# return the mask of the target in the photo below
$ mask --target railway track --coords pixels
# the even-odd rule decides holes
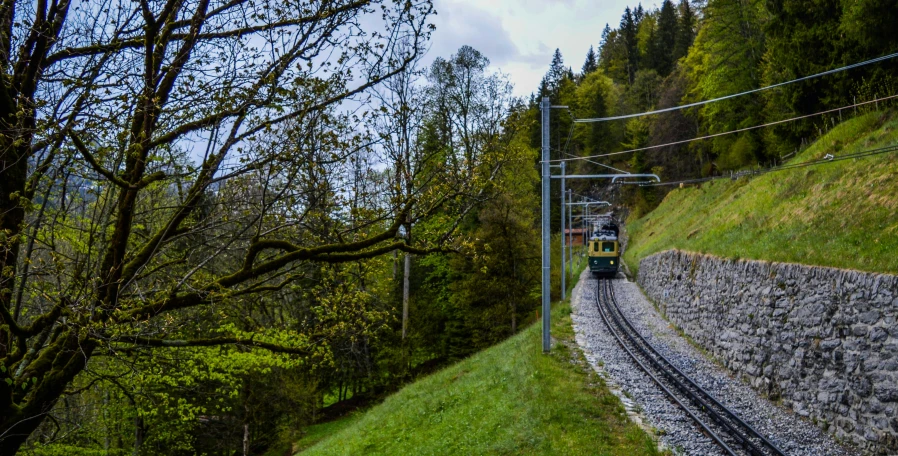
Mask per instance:
[[[621,346],[642,370],[679,406],[686,412],[707,435],[719,445],[725,454],[761,456],[784,455],[782,451],[733,412],[721,404],[709,393],[698,385],[660,353],[638,332],[620,310],[616,300],[611,279],[598,279],[596,283],[595,302],[601,317],[611,333]]]

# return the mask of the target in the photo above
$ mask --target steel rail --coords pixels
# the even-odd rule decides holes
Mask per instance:
[[[784,456],[783,451],[765,437],[728,408],[715,399],[716,398],[707,391],[698,385],[687,375],[678,368],[663,355],[636,330],[629,320],[620,309],[617,302],[613,287],[609,282],[605,285],[609,291],[610,297],[615,311],[620,314],[622,320],[633,334],[635,334],[649,351],[663,361],[667,368],[674,371],[678,375],[690,386],[696,390],[699,394],[703,395],[708,402],[717,407],[734,423],[745,431],[749,436],[758,440],[775,455],[780,456]],[[766,453],[760,452],[752,454],[764,455]]]
[[[653,373],[651,369],[644,364],[637,355],[630,350],[618,332],[625,333],[620,326],[615,329],[605,312],[601,303],[600,292],[601,281],[597,283],[596,292],[596,305],[602,319],[620,345],[644,372],[678,405],[704,430],[706,434],[712,438],[726,453],[732,456],[739,456],[721,438],[717,433],[713,430],[703,421],[688,407]],[[631,340],[634,347],[638,348],[637,344]]]
[[[656,350],[633,326],[617,305],[613,287],[609,281],[599,281],[596,287],[596,304],[605,322],[613,332],[612,326],[605,314],[606,310],[620,332],[625,335],[635,349],[665,378],[697,408],[702,411],[724,430],[727,435],[753,456],[763,456],[767,455],[752,438],[758,440],[776,456],[784,453],[731,411],[721,404],[710,394],[693,381]],[[671,393],[670,389],[662,385],[654,374],[648,371],[645,365],[623,344],[622,339],[615,334],[616,338],[630,355],[665,391],[673,399],[719,444],[730,454],[734,454],[731,448],[723,444],[723,440]],[[608,309],[603,309],[603,304]]]

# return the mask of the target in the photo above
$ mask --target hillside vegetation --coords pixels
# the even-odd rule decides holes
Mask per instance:
[[[534,324],[512,338],[407,387],[363,415],[349,418],[345,426],[329,426],[343,428],[300,454],[304,455],[377,454],[551,454],[650,455],[659,453],[652,438],[628,419],[620,402],[586,364],[573,339],[569,305],[560,305],[553,312],[553,338],[557,342],[548,356],[542,354],[540,325]]]
[[[639,259],[659,251],[675,248],[724,256],[810,264],[898,274],[898,179],[898,157],[891,153],[766,174],[760,177],[717,181],[675,190],[668,194],[658,208],[629,224],[630,244],[624,258],[633,269],[638,268]],[[792,164],[831,155],[836,156],[895,144],[898,139],[898,115],[892,110],[865,114],[840,124],[793,159]]]

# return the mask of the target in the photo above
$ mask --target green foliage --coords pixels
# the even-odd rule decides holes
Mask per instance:
[[[266,350],[231,347],[192,347],[176,349],[158,349],[130,356],[98,358],[71,387],[83,390],[60,404],[58,414],[77,426],[69,436],[48,443],[34,442],[32,449],[36,454],[53,454],[75,446],[85,450],[111,448],[115,451],[130,448],[140,434],[141,454],[163,455],[229,451],[242,445],[243,425],[248,426],[254,453],[276,443],[284,432],[312,421],[328,392],[353,388],[356,394],[381,387],[385,379],[370,379],[367,372],[359,372],[354,363],[372,363],[372,358],[355,356],[348,346],[376,353],[379,339],[392,321],[392,311],[378,297],[386,297],[388,281],[376,280],[386,266],[385,259],[373,259],[362,265],[322,267],[315,285],[307,288],[292,286],[294,305],[315,303],[297,314],[298,321],[282,321],[279,328],[255,332],[255,338],[283,344],[315,346],[305,358]],[[229,317],[224,311],[217,314],[223,321],[218,330],[224,334],[250,338],[239,316]],[[360,289],[357,280],[371,284]]]
[[[619,37],[623,44],[626,54],[627,81],[632,83],[635,77],[635,74],[639,67],[639,56],[638,31],[639,23],[642,19],[642,14],[638,14],[636,19],[628,6],[622,16],[619,29],[620,33]],[[641,11],[641,4],[639,8]]]
[[[898,18],[898,4],[895,0],[829,1],[777,1],[766,2],[770,18],[765,29],[769,45],[762,68],[765,82],[769,84],[820,72],[895,52],[898,44],[893,28]],[[873,99],[877,95],[894,94],[886,91],[861,95],[854,89],[860,80],[877,85],[892,78],[898,66],[894,59],[843,73],[794,84],[766,95],[767,110],[779,117],[808,114],[855,102]],[[804,140],[817,136],[821,121],[826,119],[815,118],[778,127],[769,142],[769,147],[782,153],[789,153]]]
[[[676,61],[687,55],[689,49],[692,45],[695,37],[696,19],[695,11],[693,10],[689,0],[680,0],[678,7],[679,19],[677,31],[676,42],[673,52],[673,60]]]
[[[688,94],[688,100],[706,100],[757,88],[761,82],[760,66],[765,48],[765,39],[762,31],[765,16],[762,1],[711,0],[703,10],[706,17],[685,62],[692,86]],[[757,97],[740,97],[735,99],[705,105],[700,110],[703,132],[712,134],[759,124],[764,120],[763,101]],[[730,153],[728,149],[732,141],[711,142],[709,153],[714,157],[726,154],[727,158],[717,165],[722,169],[735,169],[748,165],[751,161],[741,161],[752,156],[743,153]]]
[[[600,54],[599,67],[616,83],[623,84],[629,82],[629,69],[628,50],[626,42],[622,39],[621,32],[617,29],[612,29],[606,24],[602,37],[602,42],[600,45]]]
[[[122,456],[132,454],[122,449],[106,449],[100,448],[92,449],[69,445],[55,445],[55,446],[24,451],[23,454],[30,456]]]
[[[732,138],[720,142],[724,145],[718,147],[723,151],[717,160],[718,167],[724,170],[738,169],[756,161],[755,157],[759,150],[759,146],[757,138],[754,135],[744,134],[738,136],[733,142]]]
[[[581,70],[582,75],[587,75],[597,70],[598,68],[597,56],[592,45],[590,47]]]
[[[676,7],[670,0],[664,0],[658,14],[657,24],[657,28],[654,34],[654,43],[652,47],[653,53],[653,67],[662,77],[666,77],[673,70],[673,66],[678,56],[675,53],[678,37],[679,20]]]
[[[583,118],[594,118],[607,116],[610,112],[615,99],[613,81],[601,72],[596,71],[585,76],[574,94],[574,99],[570,101],[574,115]],[[592,155],[611,151],[615,145],[611,134],[611,130],[606,122],[594,122],[585,127],[579,127],[575,132],[578,143],[582,145],[584,153]]]

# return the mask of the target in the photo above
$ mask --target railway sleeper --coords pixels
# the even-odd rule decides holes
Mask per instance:
[[[596,289],[596,304],[602,318],[622,347],[670,398],[676,403],[717,443],[729,454],[736,454],[716,433],[677,398],[645,364],[640,358],[651,365],[653,369],[661,373],[668,383],[689,401],[697,409],[706,415],[720,428],[726,433],[727,437],[752,456],[768,456],[759,446],[769,448],[772,454],[779,455],[783,454],[779,449],[727,408],[721,404],[709,393],[700,387],[662,355],[637,331],[622,312],[617,304],[612,285],[607,281],[599,280]],[[624,337],[632,348],[627,347]],[[624,339],[617,333],[623,334]],[[638,357],[634,351],[639,353]]]

